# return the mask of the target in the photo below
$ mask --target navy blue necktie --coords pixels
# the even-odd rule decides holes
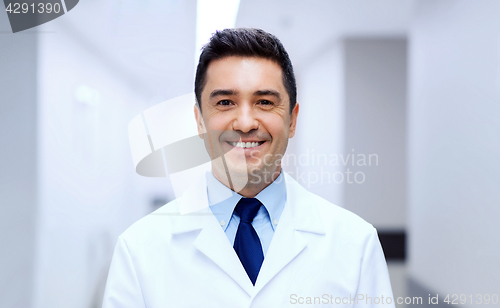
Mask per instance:
[[[234,244],[234,249],[254,286],[264,258],[263,252],[260,240],[255,230],[251,224],[259,209],[262,204],[260,201],[254,198],[241,198],[235,208],[236,213],[240,216],[240,222],[237,231]]]

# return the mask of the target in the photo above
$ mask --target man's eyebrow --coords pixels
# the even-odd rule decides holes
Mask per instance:
[[[260,96],[264,96],[269,95],[277,97],[279,99],[281,99],[279,92],[274,90],[269,89],[267,90],[259,90],[255,92],[254,91],[254,95]]]
[[[209,97],[210,99],[217,96],[224,96],[233,95],[237,95],[238,92],[234,90],[226,89],[218,89],[211,92]]]

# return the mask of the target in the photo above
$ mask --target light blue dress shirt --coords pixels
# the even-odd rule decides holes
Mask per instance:
[[[263,204],[252,222],[252,225],[260,239],[265,257],[270,244],[286,202],[286,187],[282,169],[281,172],[277,179],[263,190],[255,197]],[[207,187],[208,199],[211,211],[216,217],[229,240],[232,246],[234,246],[235,237],[239,225],[240,219],[238,215],[233,211],[239,201],[243,196],[233,191],[216,179],[212,172],[207,172]]]

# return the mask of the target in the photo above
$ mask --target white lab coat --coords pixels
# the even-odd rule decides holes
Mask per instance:
[[[146,307],[150,308],[181,307],[283,307],[291,306],[324,307],[394,307],[387,267],[376,231],[372,226],[354,214],[331,203],[307,191],[289,176],[285,174],[287,189],[287,201],[254,287],[253,286],[219,223],[208,207],[205,178],[188,193],[135,223],[120,236],[117,243],[109,272],[103,304],[104,308]],[[204,209],[189,214],[179,215],[180,207],[193,204]]]

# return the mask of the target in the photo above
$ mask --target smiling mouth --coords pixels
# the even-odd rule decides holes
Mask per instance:
[[[257,147],[263,144],[266,141],[254,142],[234,142],[226,141],[228,144],[234,147],[242,148],[244,149]]]

